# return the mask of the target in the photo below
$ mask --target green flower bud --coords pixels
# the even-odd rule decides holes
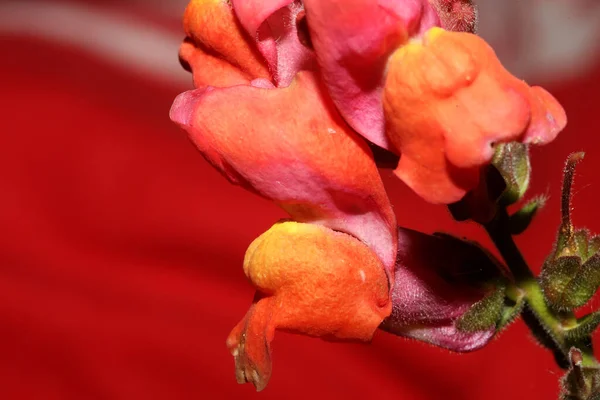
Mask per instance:
[[[600,286],[600,237],[596,236],[590,238],[590,232],[584,229],[575,230],[571,222],[571,190],[576,165],[583,157],[583,153],[575,153],[569,157],[565,171],[562,198],[562,222],[559,230],[558,237],[553,253],[548,257],[543,267],[540,277],[540,282],[546,299],[550,306],[559,310],[570,310],[585,305],[592,297]]]

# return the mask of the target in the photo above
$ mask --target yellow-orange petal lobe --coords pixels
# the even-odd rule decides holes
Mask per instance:
[[[194,80],[197,87],[207,85],[219,86],[213,82],[201,79],[205,74],[211,75],[207,69],[213,68],[216,60],[221,59],[223,63],[229,63],[230,67],[220,66],[226,74],[230,68],[239,69],[238,74],[243,74],[248,81],[259,78],[272,79],[266,62],[258,50],[254,39],[249,36],[238,22],[232,7],[227,0],[191,0],[186,9],[184,16],[184,28],[189,40],[196,48],[196,52],[191,52],[189,48],[182,47],[180,55],[192,68],[194,75],[198,73],[199,77],[194,76]],[[213,63],[205,64],[194,58],[194,56],[207,59]],[[210,59],[211,55],[216,59]]]
[[[383,102],[386,121],[386,132],[390,140],[400,151],[402,157],[394,173],[422,197],[431,202],[448,204],[459,200],[478,183],[480,167],[489,163],[493,154],[493,145],[499,142],[518,141],[544,143],[551,141],[566,124],[564,112],[556,100],[541,88],[532,88],[506,71],[489,45],[476,35],[462,32],[449,32],[439,28],[431,28],[421,40],[415,40],[400,48],[390,58]]]
[[[239,382],[251,382],[260,390],[266,385],[271,373],[270,343],[277,329],[333,340],[352,340],[369,341],[380,324],[391,312],[388,276],[379,259],[366,245],[352,236],[317,225],[285,221],[277,224],[254,241],[248,249],[244,262],[244,271],[257,290],[255,301],[246,316],[234,329],[227,340],[227,344],[236,360],[236,375]]]

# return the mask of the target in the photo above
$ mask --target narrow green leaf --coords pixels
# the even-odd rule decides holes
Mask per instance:
[[[510,216],[510,220],[509,221],[511,234],[517,235],[523,232],[528,228],[539,209],[540,209],[544,206],[547,199],[545,196],[540,196],[533,199],[528,202],[519,210]]]

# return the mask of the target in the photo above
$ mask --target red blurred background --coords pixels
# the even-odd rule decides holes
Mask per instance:
[[[191,86],[191,77],[178,67],[177,50],[183,33],[179,22],[186,0],[158,0],[42,2],[0,1],[0,330],[0,399],[188,399],[217,398],[296,399],[305,398],[456,399],[557,398],[559,371],[550,354],[534,343],[521,321],[516,323],[484,349],[471,354],[459,355],[380,332],[371,345],[326,343],[319,340],[279,333],[274,344],[274,373],[267,390],[257,395],[251,386],[235,384],[233,361],[223,341],[247,309],[254,294],[240,267],[247,245],[284,214],[276,206],[229,184],[205,162],[183,133],[167,119],[173,97]],[[600,134],[597,130],[600,86],[600,5],[597,1],[481,0],[481,31],[513,72],[550,89],[566,107],[570,119],[568,129],[551,145],[534,150],[531,194],[547,193],[551,196],[547,207],[519,241],[533,268],[537,270],[551,246],[559,218],[558,205],[561,169],[568,153],[584,149],[588,156],[577,172],[574,222],[600,233],[599,206]],[[443,230],[487,241],[476,225],[453,223],[444,207],[426,205],[386,171],[385,179],[401,225],[427,232]]]

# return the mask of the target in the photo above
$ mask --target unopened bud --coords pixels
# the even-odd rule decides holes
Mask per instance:
[[[597,366],[592,367],[584,366],[584,358],[581,350],[574,347],[569,350],[569,368],[567,373],[562,379],[562,400],[596,400],[600,398],[600,371]]]

